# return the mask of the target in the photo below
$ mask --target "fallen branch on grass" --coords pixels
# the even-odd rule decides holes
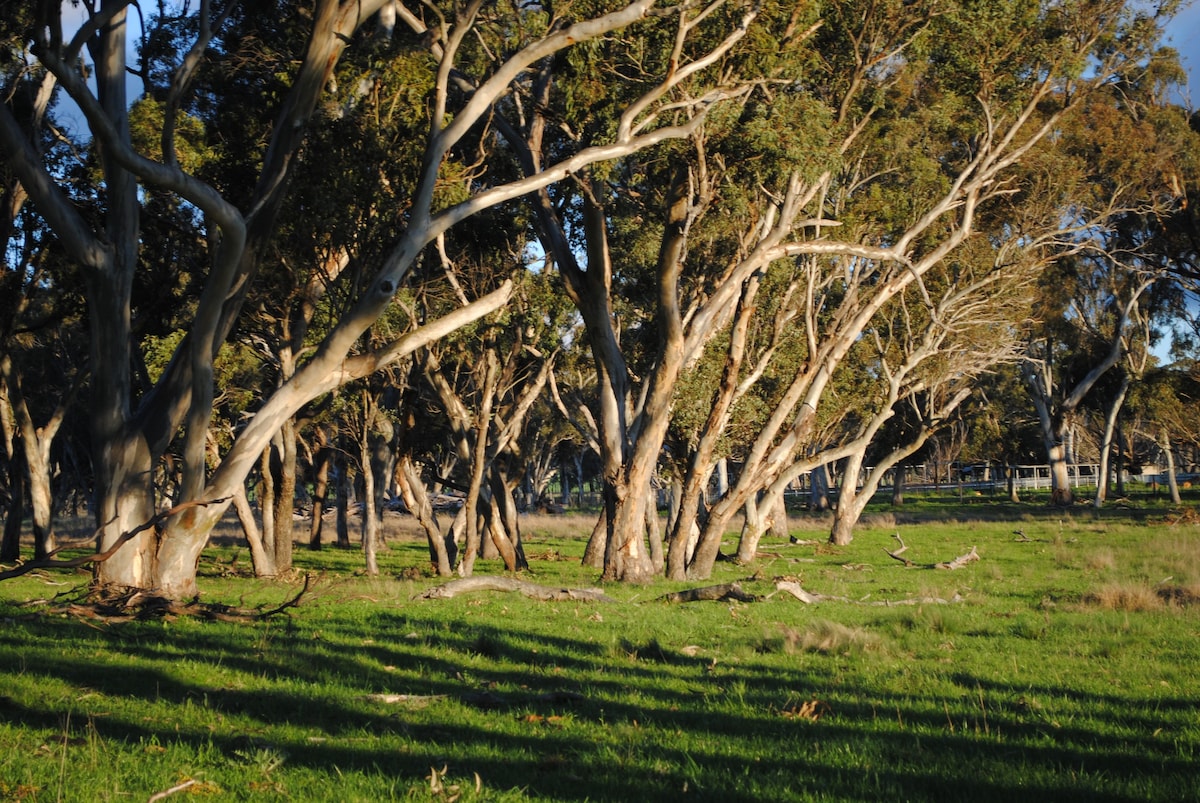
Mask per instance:
[[[527,597],[543,601],[579,601],[612,602],[617,601],[595,588],[577,589],[545,586],[509,577],[473,576],[457,579],[431,588],[417,595],[414,599],[447,599],[465,594],[486,591],[517,592]]]
[[[760,598],[746,592],[735,582],[691,589],[665,594],[656,599],[660,601],[671,603],[682,603],[698,601],[715,601],[734,600],[742,602],[756,602]]]
[[[78,619],[98,621],[104,624],[135,620],[159,619],[170,620],[182,617],[193,617],[229,623],[246,623],[264,620],[297,606],[308,591],[313,581],[312,574],[306,574],[302,588],[292,597],[274,608],[246,609],[218,603],[205,603],[196,599],[186,602],[169,599],[144,590],[129,588],[104,588],[88,589],[83,597],[49,608],[52,612],[72,616]],[[55,600],[35,600],[23,604],[28,605],[50,605]],[[59,601],[65,595],[60,595],[54,599]]]
[[[904,543],[899,533],[894,533],[893,537],[900,543],[900,548],[893,551],[883,548],[886,554],[908,567],[916,567],[934,569],[946,569],[955,570],[980,559],[975,546],[967,553],[947,562],[927,564],[917,564],[902,555],[909,548]]]
[[[200,782],[194,779],[190,779],[161,792],[154,794],[148,799],[148,803],[155,803],[177,793],[184,791],[196,785]]]
[[[924,597],[877,601],[853,600],[845,597],[820,594],[806,591],[798,582],[794,581],[781,579],[776,582],[776,589],[790,594],[806,604],[813,604],[827,602],[834,602],[881,607],[905,606],[931,604],[947,604],[963,602],[963,598],[957,594],[949,600],[935,597]]]

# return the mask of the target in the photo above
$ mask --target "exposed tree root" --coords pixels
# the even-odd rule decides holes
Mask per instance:
[[[486,591],[517,592],[527,597],[543,601],[580,601],[613,602],[617,601],[595,588],[586,588],[580,589],[545,586],[509,577],[481,576],[472,576],[453,580],[431,588],[415,596],[414,599],[447,599],[465,594]]]
[[[72,616],[81,620],[108,623],[155,619],[172,620],[183,617],[193,617],[221,622],[246,623],[264,620],[297,606],[310,587],[313,579],[312,574],[306,574],[304,584],[297,594],[276,607],[247,609],[216,603],[207,603],[194,599],[188,602],[171,600],[140,589],[126,588],[88,588],[81,598],[62,602],[63,594],[49,600],[30,601],[27,605],[48,605],[50,612]]]

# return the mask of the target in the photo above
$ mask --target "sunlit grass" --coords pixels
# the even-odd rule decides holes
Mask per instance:
[[[84,584],[85,576],[36,575],[0,584],[0,800],[137,800],[186,784],[176,795],[217,800],[1081,800],[1185,800],[1200,787],[1200,627],[1193,593],[1200,578],[1200,526],[1146,513],[1132,518],[1073,509],[1065,515],[1023,505],[1005,519],[978,503],[959,507],[940,521],[906,510],[870,521],[844,549],[767,540],[755,567],[719,563],[712,582],[738,581],[761,601],[669,605],[656,599],[680,583],[605,587],[618,603],[541,603],[513,594],[488,593],[427,602],[413,597],[433,584],[423,537],[390,518],[379,578],[363,577],[358,549],[296,550],[297,575],[267,582],[252,580],[245,551],[232,543],[205,552],[200,581],[204,599],[243,606],[277,605],[297,593],[305,572],[316,578],[299,607],[264,621],[239,625],[196,620],[107,622],[51,613],[56,604],[22,605]],[[595,585],[595,572],[578,565],[590,520],[546,515],[524,525],[531,581],[554,585]],[[949,560],[976,545],[982,560],[956,572],[904,567],[884,553],[898,530],[917,565]],[[780,575],[843,601],[807,605],[773,588]],[[820,539],[829,519],[794,517],[793,535]],[[481,561],[476,571],[500,574],[499,562]]]

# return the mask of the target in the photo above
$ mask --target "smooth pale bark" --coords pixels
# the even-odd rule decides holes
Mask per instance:
[[[24,489],[28,490],[31,506],[31,523],[33,534],[35,559],[46,559],[56,549],[53,527],[54,503],[52,485],[53,470],[51,448],[65,418],[67,408],[74,397],[78,382],[72,384],[44,425],[37,427],[27,403],[21,378],[8,354],[0,355],[0,382],[4,387],[4,393],[0,397],[0,404],[8,405],[2,414],[5,418],[6,441],[11,443],[18,431],[20,435],[20,450],[10,448],[10,458],[23,457],[27,478],[23,477],[14,495],[18,523],[21,518],[20,512]]]
[[[1120,307],[1108,349],[1058,403],[1054,397],[1055,379],[1052,371],[1053,361],[1049,359],[1039,359],[1031,353],[1023,365],[1023,372],[1038,418],[1043,442],[1050,468],[1052,505],[1067,506],[1074,502],[1074,493],[1070,483],[1069,463],[1073,458],[1068,447],[1068,439],[1077,411],[1086,396],[1104,374],[1118,364],[1125,352],[1126,327],[1129,321],[1139,316],[1139,298],[1152,285],[1152,280],[1144,278],[1130,290],[1129,296]]]
[[[757,273],[745,280],[734,316],[721,379],[715,391],[712,405],[694,448],[690,450],[684,477],[680,485],[680,496],[669,537],[667,576],[675,580],[685,580],[688,566],[694,555],[699,523],[697,519],[705,487],[716,465],[719,473],[722,494],[728,490],[728,475],[726,459],[716,459],[716,447],[728,423],[733,405],[743,387],[740,376],[745,355],[748,329],[753,315],[757,293],[761,283],[761,274]]]
[[[1099,462],[1097,478],[1097,488],[1094,502],[1095,508],[1101,508],[1106,500],[1110,476],[1110,461],[1117,420],[1124,403],[1131,381],[1128,372],[1122,374],[1121,383],[1106,412],[1104,429],[1099,449]]]
[[[98,460],[96,474],[101,547],[107,547],[154,516],[154,490],[151,484],[154,463],[183,425],[183,500],[202,503],[170,521],[162,533],[144,532],[100,565],[100,583],[152,589],[168,597],[185,598],[195,594],[195,568],[211,529],[277,429],[307,401],[395,361],[416,346],[405,337],[374,352],[350,356],[366,330],[388,306],[418,254],[435,236],[480,211],[519,197],[589,166],[688,133],[688,128],[622,128],[618,142],[590,148],[530,178],[485,190],[435,216],[431,212],[435,184],[445,157],[528,67],[571,45],[617,30],[646,16],[654,0],[638,0],[611,13],[558,28],[511,55],[477,86],[457,113],[447,107],[454,56],[475,19],[468,12],[443,40],[434,37],[441,61],[431,114],[439,126],[429,140],[416,191],[408,208],[408,230],[372,282],[299,371],[262,405],[211,477],[206,477],[203,446],[212,406],[212,357],[236,321],[262,245],[271,238],[293,158],[306,134],[308,120],[355,28],[377,11],[381,3],[318,2],[308,49],[284,102],[261,168],[249,229],[239,213],[210,188],[179,170],[173,161],[159,165],[138,155],[128,142],[125,45],[126,4],[105,0],[99,15],[84,26],[101,26],[94,50],[98,104],[77,72],[50,52],[38,53],[84,110],[104,161],[108,228],[101,237],[87,227],[24,141],[7,108],[0,110],[0,133],[8,160],[68,250],[85,269],[93,333],[93,417]],[[137,186],[129,171],[190,201],[220,228],[220,250],[200,299],[191,333],[134,420],[130,404],[130,278],[137,265]],[[476,306],[468,316],[454,315],[453,329],[486,313]],[[435,321],[422,337],[449,330]],[[171,160],[174,150],[167,131],[163,147]]]
[[[665,558],[664,545],[658,509],[657,491],[653,487],[649,490],[645,510],[645,524],[648,540],[651,563],[655,574],[661,574],[665,566]]]
[[[1174,454],[1169,433],[1164,427],[1159,433],[1158,444],[1165,460],[1169,494],[1172,504],[1178,505],[1182,502],[1177,478]]]
[[[767,516],[763,515],[763,510],[757,498],[749,498],[744,508],[744,518],[743,525],[739,538],[735,560],[740,564],[748,564],[755,559],[759,542],[768,528]]]
[[[362,547],[365,559],[365,568],[367,576],[377,576],[379,572],[377,560],[377,554],[380,538],[379,518],[376,514],[376,484],[377,480],[372,459],[371,436],[374,429],[377,410],[375,397],[368,391],[364,391],[361,395],[362,404],[361,421],[362,428],[358,436],[359,452],[359,463],[364,486],[361,514],[362,518]]]
[[[786,539],[790,536],[790,531],[785,493],[787,487],[782,487],[776,492],[769,489],[765,498],[774,502],[768,501],[767,506],[772,510],[770,522],[770,531],[775,538]]]
[[[256,577],[274,577],[277,573],[274,562],[274,553],[265,549],[262,534],[257,524],[251,504],[243,487],[235,493],[233,502],[237,516],[250,551],[252,565]]]
[[[606,508],[602,508],[594,523],[581,561],[582,565],[599,570],[603,569],[604,563],[604,552],[608,529],[607,524],[608,516]]]
[[[402,454],[398,460],[396,474],[398,488],[408,510],[417,520],[427,537],[431,563],[440,577],[450,577],[454,575],[453,569],[457,551],[452,535],[443,535],[440,528],[426,489],[417,470],[408,454]]]

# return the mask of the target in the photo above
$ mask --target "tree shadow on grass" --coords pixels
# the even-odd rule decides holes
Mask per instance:
[[[64,714],[75,710],[102,738],[136,745],[152,741],[213,748],[231,764],[263,744],[287,754],[286,765],[326,774],[333,790],[339,773],[354,772],[415,783],[446,763],[463,776],[477,772],[491,790],[523,789],[530,796],[556,800],[703,799],[729,801],[820,798],[852,800],[1011,800],[1015,798],[1117,801],[1137,796],[1164,799],[1196,787],[1197,769],[1151,734],[1152,721],[1117,694],[1105,699],[1133,732],[1120,736],[1099,734],[1085,726],[1057,728],[1010,705],[994,707],[985,726],[964,729],[942,708],[962,701],[930,695],[905,695],[827,675],[827,664],[800,655],[786,661],[744,660],[728,667],[648,640],[614,645],[567,635],[549,635],[516,622],[505,628],[381,611],[356,625],[338,624],[336,641],[316,638],[311,628],[145,627],[101,633],[68,619],[9,623],[0,634],[0,668],[11,690],[18,675],[55,680],[72,691],[57,699],[4,698],[0,711],[12,726],[50,732],[67,729]],[[953,682],[997,699],[1018,690],[962,674]],[[828,702],[828,713],[812,720],[788,714],[789,704],[814,697]],[[382,693],[427,695],[419,706],[393,705],[370,696]],[[1038,692],[1069,697],[1075,692],[1046,685]],[[1173,708],[1194,704],[1181,697],[1165,703]]]

